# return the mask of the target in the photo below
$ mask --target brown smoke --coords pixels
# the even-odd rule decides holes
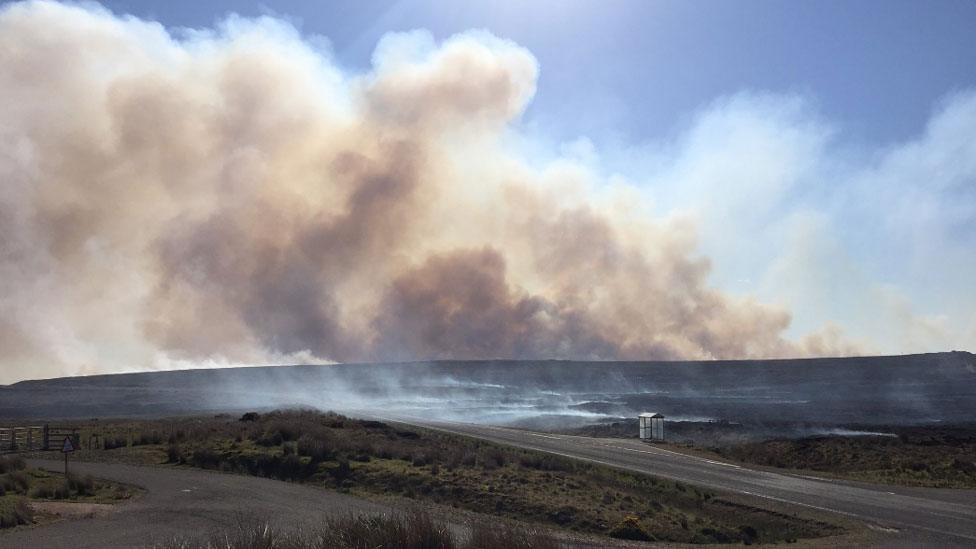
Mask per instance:
[[[231,19],[214,32],[194,32],[177,39],[155,24],[76,6],[33,1],[0,9],[0,275],[0,366],[6,379],[189,363],[281,361],[300,357],[337,361],[456,357],[681,358],[769,357],[851,352],[833,332],[797,344],[781,337],[791,320],[787,312],[725,295],[707,286],[708,261],[694,256],[694,229],[678,219],[655,220],[620,206],[620,197],[598,188],[593,176],[566,163],[539,171],[502,143],[535,90],[536,62],[525,49],[482,33],[460,35],[433,47],[420,35],[393,36],[379,46],[371,73],[348,77],[281,21]]]

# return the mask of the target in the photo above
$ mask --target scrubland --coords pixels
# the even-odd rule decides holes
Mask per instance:
[[[193,467],[306,483],[392,503],[407,501],[514,520],[527,525],[628,539],[702,543],[786,542],[840,533],[840,528],[827,523],[752,506],[738,499],[679,483],[543,453],[504,446],[480,440],[398,424],[349,418],[341,415],[304,410],[290,410],[262,414],[130,421],[121,420],[77,422],[84,449],[78,457],[94,460]]]

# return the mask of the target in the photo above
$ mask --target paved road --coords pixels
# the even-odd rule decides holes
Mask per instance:
[[[386,420],[398,421],[595,462],[681,481],[718,490],[751,495],[770,500],[841,514],[864,522],[877,531],[888,532],[878,544],[885,546],[915,546],[920,544],[942,547],[976,547],[976,491],[889,487],[756,470],[736,465],[683,454],[632,439],[607,439],[557,435],[505,428],[454,422],[432,422],[417,418],[397,416]]]
[[[143,495],[131,501],[119,504],[114,512],[91,519],[62,521],[47,525],[0,533],[0,547],[44,549],[123,548],[143,548],[155,541],[165,541],[176,535],[202,535],[236,525],[239,517],[270,518],[283,527],[301,524],[313,525],[329,514],[355,512],[384,512],[389,508],[357,498],[318,488],[260,478],[180,468],[131,466],[99,463],[76,463],[71,466],[74,472],[136,485],[147,489]],[[57,470],[64,466],[60,461],[29,460],[30,465]]]

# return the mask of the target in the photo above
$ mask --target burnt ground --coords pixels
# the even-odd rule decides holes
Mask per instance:
[[[26,418],[151,417],[301,406],[340,411],[370,408],[446,420],[533,427],[567,427],[634,416],[643,411],[661,412],[672,419],[758,423],[776,421],[880,425],[972,421],[976,413],[976,357],[964,351],[900,356],[749,361],[637,362],[519,361],[443,361],[391,364],[364,364],[256,367],[108,375],[28,381],[0,387],[0,417],[13,421]]]

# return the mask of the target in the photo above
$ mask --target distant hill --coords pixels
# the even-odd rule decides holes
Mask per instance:
[[[524,415],[577,417],[595,421],[652,409],[677,417],[874,423],[952,421],[972,421],[976,414],[976,357],[968,352],[956,352],[872,357],[729,361],[649,362],[513,361],[509,360],[445,361],[381,364],[303,365],[151,372],[24,381],[0,388],[0,419],[78,418],[193,414],[300,405],[339,410],[364,409],[497,423],[516,422]]]

